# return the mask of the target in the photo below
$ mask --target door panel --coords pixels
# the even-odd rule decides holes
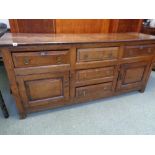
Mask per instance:
[[[57,96],[61,96],[62,94],[62,80],[60,79],[42,79],[40,80],[30,81],[26,81],[25,83],[29,99],[30,100],[32,101],[35,100],[49,98],[55,97]]]
[[[122,64],[120,67],[120,71],[118,79],[117,88],[117,90],[128,90],[141,87],[145,84],[145,81],[147,76],[148,70],[149,72],[150,62],[148,61],[146,62],[140,62],[128,64]]]
[[[140,67],[138,68],[132,68],[127,70],[125,76],[123,83],[123,84],[127,84],[141,81],[142,80],[145,69],[146,68]]]
[[[65,101],[69,99],[69,73],[67,70],[66,72],[52,73],[41,74],[37,74],[21,76],[17,76],[18,85],[20,92],[21,97],[25,107],[30,107],[47,104],[54,104],[54,106],[57,102],[59,104],[61,101],[61,104]]]

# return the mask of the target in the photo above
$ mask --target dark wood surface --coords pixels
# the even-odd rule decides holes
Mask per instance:
[[[54,33],[55,31],[55,20],[53,19],[11,19],[9,20],[10,24],[10,28],[12,33],[26,33],[24,32],[29,33]]]
[[[100,43],[119,42],[138,41],[148,41],[155,40],[155,36],[148,35],[139,33],[121,33],[103,34],[61,34],[38,34],[20,33],[13,33],[15,34],[10,33],[6,33],[0,40],[0,46],[11,45],[9,46],[13,46],[14,43],[14,46],[23,45],[33,45],[40,44],[38,45],[45,44],[67,44],[76,43],[74,44],[81,43]]]
[[[66,33],[76,33],[74,34],[81,33],[108,33],[127,32],[140,32],[141,27],[143,20],[141,19],[12,19],[8,20],[10,21],[11,32],[14,33]]]
[[[0,42],[0,49],[2,53],[10,84],[11,89],[16,101],[16,104],[21,118],[25,118],[28,113],[77,103],[82,103],[100,98],[112,96],[132,91],[137,91],[144,92],[148,80],[151,72],[152,66],[155,61],[155,38],[154,36],[135,33],[121,33],[119,34],[43,34],[5,34]],[[17,43],[14,47],[12,43]]]
[[[154,28],[147,26],[142,26],[141,32],[145,34],[147,34],[154,35],[155,37],[155,28]],[[155,72],[155,64],[154,62],[153,69]]]

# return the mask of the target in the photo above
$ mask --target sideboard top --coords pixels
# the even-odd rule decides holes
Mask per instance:
[[[82,43],[98,43],[103,42],[101,43],[108,42],[118,42],[137,41],[141,41],[146,40],[144,41],[154,40],[155,42],[155,36],[139,33],[120,33],[102,34],[95,34],[97,33],[91,34],[43,34],[19,33],[6,33],[5,35],[0,38],[0,46],[13,46],[28,45],[47,44],[63,44]]]

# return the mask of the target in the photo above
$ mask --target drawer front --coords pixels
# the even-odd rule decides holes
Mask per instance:
[[[104,67],[106,68],[101,68],[93,69],[83,70],[77,71],[76,76],[76,81],[83,81],[87,80],[98,79],[106,77],[112,77],[114,74],[114,67]]]
[[[105,48],[94,48],[82,49],[78,49],[77,52],[77,62],[83,62],[98,61],[108,60],[117,59],[118,55],[118,52],[119,48],[117,47],[109,47]]]
[[[109,83],[104,83],[100,84],[87,86],[76,88],[76,97],[87,97],[91,96],[89,97],[97,96],[101,96],[107,93],[108,93],[112,92],[112,82],[107,82]]]
[[[143,46],[128,46],[124,48],[124,52],[123,56],[124,58],[133,57],[145,56],[150,55],[155,53],[155,46],[150,45],[147,45]]]
[[[65,64],[69,64],[70,62],[69,51],[65,50],[67,51],[52,51],[36,52],[27,52],[17,53],[13,53],[13,59],[15,67],[28,67],[39,66],[54,65]]]

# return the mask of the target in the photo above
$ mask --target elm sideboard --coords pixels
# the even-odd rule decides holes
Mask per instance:
[[[98,34],[25,34],[19,33],[15,34],[7,33],[0,39],[0,48],[10,84],[11,89],[19,112],[20,118],[25,118],[28,113],[34,112],[46,109],[59,107],[77,103],[82,103],[100,98],[108,97],[132,91],[137,91],[144,92],[148,80],[151,72],[152,66],[155,61],[155,36],[137,33]]]

